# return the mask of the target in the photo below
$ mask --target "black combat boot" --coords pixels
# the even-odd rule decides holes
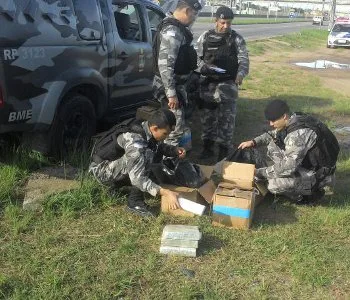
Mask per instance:
[[[154,215],[149,209],[145,202],[144,195],[142,191],[135,187],[131,187],[131,189],[130,193],[128,197],[127,206],[127,210],[142,217],[154,217]]]
[[[316,204],[324,198],[325,194],[325,190],[322,188],[314,191],[313,192],[311,195],[303,196],[302,200],[296,203],[296,204],[301,205],[307,205],[312,206]]]
[[[223,160],[226,156],[227,158],[228,151],[228,147],[224,146],[220,144],[219,145],[218,160],[219,161]]]
[[[213,147],[215,142],[214,141],[205,139],[204,141],[203,139],[203,148],[201,153],[199,157],[201,159],[207,159],[213,157],[214,155]]]

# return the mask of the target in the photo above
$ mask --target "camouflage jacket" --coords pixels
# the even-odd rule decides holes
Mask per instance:
[[[123,160],[123,168],[121,172],[124,175],[129,175],[130,180],[132,185],[137,187],[142,191],[147,192],[153,196],[159,195],[160,186],[153,182],[149,177],[152,165],[156,154],[165,155],[171,157],[177,156],[177,148],[173,146],[165,144],[161,142],[155,142],[149,129],[148,122],[143,122],[142,125],[146,134],[146,141],[140,134],[127,132],[118,136],[117,141],[120,146],[125,150],[125,153],[121,159]],[[149,143],[153,141],[155,143],[155,147],[149,147]]]
[[[248,75],[249,71],[249,58],[248,51],[246,47],[246,43],[243,37],[237,33],[236,32],[237,35],[235,41],[237,51],[238,65],[238,70],[237,75],[239,75],[243,78]],[[202,69],[200,68],[206,63],[203,61],[204,51],[204,39],[208,32],[209,31],[205,31],[198,39],[197,43],[198,51],[197,49],[198,59],[198,70]]]
[[[180,28],[174,25],[168,25],[163,28],[160,34],[160,44],[158,60],[158,66],[160,77],[155,75],[154,82],[154,86],[158,88],[163,85],[167,97],[173,97],[177,95],[175,86],[180,82],[185,82],[189,75],[178,75],[174,74],[175,63],[177,58],[180,47],[186,43],[185,37]],[[168,16],[166,17],[172,18],[172,16]]]
[[[301,165],[308,151],[315,145],[317,137],[316,132],[308,128],[304,128],[291,132],[284,137],[285,150],[275,146],[276,144],[277,130],[270,131],[254,138],[257,146],[268,145],[268,151],[267,155],[271,158],[274,163],[272,166],[268,167],[264,170],[264,177],[268,178],[289,177],[294,176],[294,174]],[[295,122],[295,115],[293,114],[289,120],[287,126]]]

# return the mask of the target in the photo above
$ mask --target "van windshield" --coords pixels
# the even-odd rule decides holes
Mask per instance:
[[[335,24],[333,28],[332,32],[346,32],[350,33],[350,24]]]

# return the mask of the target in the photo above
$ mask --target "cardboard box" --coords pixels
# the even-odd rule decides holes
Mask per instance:
[[[252,190],[254,186],[254,181],[255,165],[251,164],[238,163],[225,161],[223,164],[222,173],[222,177],[224,182],[232,183],[232,184],[238,188],[248,190]]]
[[[230,162],[224,162],[222,168],[222,177],[224,181],[219,184],[213,196],[212,223],[216,226],[225,226],[234,228],[247,229],[251,226],[255,206],[263,199],[263,195],[261,193],[254,185],[254,176],[255,166],[251,164],[247,164]]]
[[[183,187],[172,185],[162,185],[163,188],[169,189],[180,194],[178,196],[194,202],[207,206],[212,202],[212,198],[215,191],[216,187],[213,182],[209,179],[214,167],[208,166],[199,165],[201,169],[208,181],[198,188],[193,188]],[[167,197],[162,196],[161,201],[161,211],[167,213],[174,215],[181,216],[194,216],[195,214],[191,212],[180,209],[173,210],[169,209],[169,203]]]

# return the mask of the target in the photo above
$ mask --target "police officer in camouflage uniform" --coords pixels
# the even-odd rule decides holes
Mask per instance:
[[[257,179],[267,180],[268,184],[268,190],[274,194],[281,194],[288,197],[293,201],[299,204],[315,201],[323,197],[325,192],[323,187],[332,183],[334,177],[335,165],[328,168],[321,168],[312,166],[307,162],[314,161],[318,161],[318,157],[311,158],[311,154],[321,157],[327,151],[323,151],[319,144],[320,139],[315,130],[303,126],[294,128],[300,128],[292,131],[290,129],[300,123],[301,115],[298,113],[290,113],[287,103],[281,100],[274,100],[268,104],[265,110],[265,114],[266,118],[274,129],[257,137],[252,140],[241,143],[238,147],[242,149],[252,147],[267,146],[267,156],[272,160],[273,164],[269,167],[257,169],[256,174]],[[332,143],[336,149],[338,144],[334,136]],[[328,171],[320,173],[323,169]]]
[[[150,178],[153,164],[156,158],[162,159],[163,156],[184,158],[186,154],[185,149],[165,144],[162,142],[170,133],[175,126],[176,120],[174,115],[170,110],[160,109],[153,114],[149,121],[142,122],[139,126],[133,126],[129,132],[122,133],[117,136],[115,147],[121,150],[121,155],[115,155],[116,157],[109,160],[101,158],[103,151],[95,151],[88,171],[93,174],[96,179],[103,184],[110,186],[125,184],[129,182],[132,186],[130,194],[128,198],[127,209],[136,214],[147,217],[153,215],[144,202],[144,191],[154,196],[158,195],[167,196],[170,201],[170,209],[180,208],[177,199],[177,194],[167,189],[161,187]]]
[[[204,32],[198,39],[198,47],[199,69],[202,76],[200,88],[202,133],[203,149],[200,158],[208,158],[214,155],[213,146],[216,141],[219,146],[218,160],[224,158],[233,144],[233,136],[235,124],[236,110],[236,102],[238,95],[238,85],[242,84],[243,78],[249,73],[249,59],[245,41],[241,35],[231,29],[231,26],[234,15],[231,9],[225,6],[222,6],[217,9],[216,14],[215,29]]]
[[[153,44],[155,77],[153,83],[154,97],[160,101],[163,107],[168,107],[172,110],[176,117],[176,127],[165,142],[174,145],[178,145],[179,140],[183,134],[185,120],[184,119],[184,107],[188,103],[186,87],[186,84],[190,74],[197,66],[197,54],[192,44],[193,36],[188,26],[193,23],[201,7],[200,3],[196,0],[179,0],[176,8],[173,14],[166,17],[160,24]]]

